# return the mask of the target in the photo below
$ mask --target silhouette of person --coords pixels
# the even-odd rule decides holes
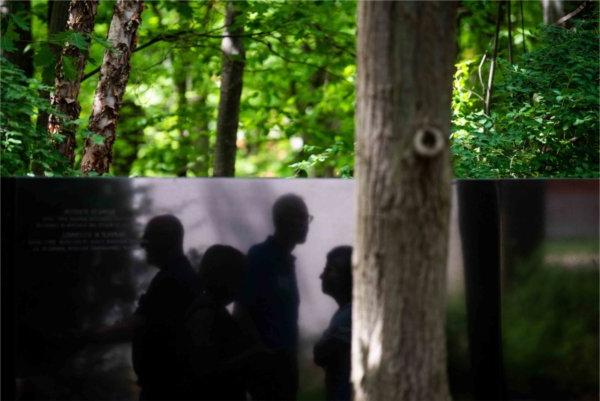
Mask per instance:
[[[200,286],[200,294],[188,309],[185,319],[185,338],[183,342],[182,354],[186,361],[186,369],[183,386],[186,390],[186,399],[195,400],[246,400],[244,373],[249,360],[255,351],[251,340],[243,336],[237,323],[226,309],[227,304],[231,303],[238,294],[242,282],[245,263],[245,256],[238,250],[232,247],[223,245],[212,245],[204,254],[199,268]]]
[[[326,401],[349,401],[351,397],[350,370],[351,352],[351,324],[352,276],[351,260],[352,246],[340,246],[331,250],[327,255],[327,263],[321,276],[323,293],[334,298],[339,307],[333,316],[328,327],[314,348],[314,362],[325,369]]]
[[[134,315],[137,321],[133,331],[132,352],[133,366],[141,388],[140,399],[147,400],[181,399],[177,386],[182,373],[183,365],[178,355],[177,345],[182,331],[184,315],[198,293],[198,279],[183,251],[184,230],[180,221],[172,215],[162,215],[152,218],[146,226],[141,245],[145,251],[148,264],[158,267],[159,271],[152,280],[147,291],[140,299]]]
[[[278,198],[272,207],[272,216],[275,232],[263,242],[252,246],[247,253],[248,267],[239,302],[239,313],[252,323],[258,338],[269,352],[269,357],[256,361],[255,370],[260,377],[256,378],[249,389],[253,399],[288,400],[295,400],[298,387],[298,364],[297,360],[299,295],[295,271],[295,257],[291,254],[296,245],[304,243],[307,236],[309,223],[312,219],[302,198],[294,194],[287,194]]]

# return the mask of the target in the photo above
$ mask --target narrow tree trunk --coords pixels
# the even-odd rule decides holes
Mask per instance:
[[[51,96],[51,104],[65,115],[65,120],[56,115],[50,115],[48,119],[48,130],[52,136],[61,135],[62,139],[57,139],[57,147],[72,166],[76,144],[76,127],[68,123],[78,119],[80,112],[80,106],[78,100],[81,82],[87,57],[89,51],[80,49],[71,43],[67,43],[63,49],[61,56],[56,66],[56,75],[54,92]],[[69,6],[67,26],[70,31],[78,32],[86,36],[89,46],[89,34],[93,31],[96,12],[99,0],[71,0]],[[65,63],[69,63],[75,72],[72,76],[65,71]]]
[[[48,3],[48,24],[47,35],[49,39],[56,34],[64,32],[67,28],[67,24],[69,13],[69,2],[58,0],[50,0]],[[49,86],[55,84],[55,70],[56,62],[54,62],[49,65],[45,66],[42,72],[42,81],[44,84]],[[37,125],[38,129],[45,129],[48,125],[48,114],[43,111],[38,114]],[[58,45],[50,43],[49,47],[54,57],[54,60],[57,61],[61,53],[61,49]],[[50,93],[43,90],[42,97],[50,99]]]
[[[176,173],[178,177],[183,177],[187,176],[188,164],[188,150],[190,146],[190,142],[189,103],[186,96],[189,78],[189,72],[187,66],[186,59],[180,60],[172,60],[174,65],[173,75],[173,79],[177,96],[177,123],[180,135],[179,141],[181,153],[177,159],[179,162],[176,166]],[[185,57],[184,53],[179,56]]]
[[[445,320],[446,262],[450,200],[450,173],[448,153],[448,137],[450,133],[450,106],[455,45],[456,2],[358,2],[357,141],[356,165],[357,179],[357,235],[354,274],[352,372],[356,400],[446,400],[450,399],[446,370]]]
[[[208,123],[210,116],[210,110],[207,105],[207,98],[205,93],[203,93],[191,101],[190,108],[194,111],[193,116],[194,116],[191,129],[194,140],[194,156],[191,169],[195,176],[207,177],[210,165],[210,143],[209,141],[210,135]]]
[[[514,63],[513,62],[512,50],[513,46],[512,31],[512,23],[511,0],[506,0],[507,6],[507,13],[508,35],[508,59],[510,64]]]
[[[526,38],[524,24],[524,19],[523,4],[523,0],[519,0],[520,9],[521,25],[521,30],[523,49],[523,54],[527,54],[526,42]]]
[[[553,24],[559,20],[564,14],[563,4],[561,0],[542,0],[543,18],[544,24],[549,24],[547,25]]]
[[[20,38],[14,42],[15,51],[10,52],[6,52],[5,57],[12,63],[21,69],[28,78],[33,77],[33,54],[32,50],[26,51],[26,47],[32,43],[31,18],[31,0],[12,0],[7,2],[8,12],[9,14],[18,16],[26,24],[26,28],[23,28],[15,24],[14,31]]]
[[[143,0],[118,0],[115,5],[112,19],[108,34],[108,39],[116,50],[107,50],[104,55],[99,82],[96,89],[92,112],[88,128],[103,140],[99,141],[92,137],[86,139],[81,166],[81,171],[85,174],[92,172],[103,174],[108,172],[112,158],[112,147],[114,142],[119,110],[128,80],[130,68],[130,58],[136,44],[136,33],[141,20],[141,15],[143,7]]]
[[[241,35],[243,31],[242,25],[237,20],[241,16],[234,6],[234,2],[230,2],[227,7],[226,24],[226,35],[222,43],[223,59],[220,94],[220,99],[217,126],[217,132],[213,176],[235,176],[236,143],[239,118],[240,101],[243,84],[244,59],[245,55]]]

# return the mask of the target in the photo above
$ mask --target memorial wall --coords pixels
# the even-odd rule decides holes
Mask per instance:
[[[294,193],[306,206],[306,233],[291,249],[299,300],[297,364],[299,369],[298,399],[325,399],[325,376],[322,368],[315,364],[313,350],[339,307],[331,296],[324,294],[321,277],[331,249],[354,243],[354,180],[215,179],[2,179],[2,343],[3,397],[22,399],[138,399],[139,388],[131,357],[131,340],[110,331],[132,317],[158,270],[150,261],[147,242],[149,224],[155,216],[174,215],[183,227],[183,250],[193,269],[197,271],[207,250],[215,244],[229,245],[246,254],[251,247],[264,242],[275,233],[273,206],[281,198]],[[448,371],[454,399],[473,399],[477,394],[477,371],[484,356],[491,356],[497,369],[485,379],[497,386],[496,396],[509,399],[582,398],[598,393],[598,182],[591,180],[488,181],[480,188],[474,180],[454,183],[448,262]],[[477,326],[487,324],[499,333],[496,343],[479,343]],[[495,217],[490,221],[468,219],[476,213],[468,204]],[[473,254],[471,248],[491,245],[498,252]],[[476,242],[471,234],[481,226],[489,228]],[[491,313],[476,316],[473,311],[476,302]],[[493,289],[485,294],[471,292],[472,285]],[[277,288],[293,285],[278,278]],[[233,314],[234,301],[226,307]]]

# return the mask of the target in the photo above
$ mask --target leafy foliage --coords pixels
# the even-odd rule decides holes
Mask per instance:
[[[3,57],[0,57],[0,68],[3,72],[0,76],[1,93],[0,124],[0,150],[1,154],[0,175],[29,175],[35,168],[40,172],[44,171],[50,175],[70,175],[71,173],[49,139],[46,130],[37,127],[33,118],[39,111],[53,112],[47,99],[41,97],[39,91],[51,89],[44,86],[35,79],[28,79],[23,72]]]
[[[491,52],[498,2],[487,0],[479,2],[460,2],[457,40],[459,47],[453,104],[453,131],[451,142],[456,177],[598,177],[598,92],[597,65],[598,56],[596,19],[569,29],[554,27],[538,30],[542,15],[539,2],[514,2],[510,17],[513,24],[513,54],[519,55],[514,65],[500,61],[496,77],[491,116],[483,114],[482,91],[476,75],[482,54]],[[237,144],[236,175],[243,176],[352,177],[354,160],[354,136],[356,3],[347,1],[271,2],[254,1],[238,2],[246,55]],[[225,7],[226,1],[147,1],[138,33],[138,42],[119,119],[110,174],[128,176],[211,176],[220,88]],[[27,51],[34,52],[36,81],[20,81],[19,88],[6,86],[6,96],[21,90],[31,118],[11,119],[13,127],[4,131],[29,133],[21,148],[46,152],[38,156],[55,175],[61,169],[50,160],[59,160],[47,137],[30,129],[36,114],[48,105],[33,89],[44,74],[52,76],[57,57],[50,47],[68,42],[89,53],[85,74],[96,71],[110,45],[106,38],[115,1],[99,2],[94,32],[89,37],[71,32],[47,36],[47,0],[35,0],[32,5],[33,41]],[[78,132],[75,167],[80,161],[83,140],[89,136],[84,123],[90,116],[98,75],[94,74],[83,80],[79,98],[81,109]],[[5,142],[3,174],[32,174],[32,155],[23,150],[16,156],[16,142]],[[15,51],[19,29],[27,27],[26,19],[10,15],[3,27],[2,49]],[[504,21],[500,33],[500,60],[507,59],[508,29]],[[63,60],[66,78],[76,75],[73,59]],[[523,55],[523,43],[529,52]]]
[[[484,115],[481,95],[476,95],[474,78],[476,63],[472,61],[465,61],[458,64],[454,83],[452,148],[455,174],[459,177],[479,178],[522,177],[599,177],[598,102],[599,97],[597,72],[598,62],[597,30],[578,23],[576,28],[545,27],[542,32],[540,47],[524,56],[515,66],[500,60],[499,71],[495,85],[491,116]]]

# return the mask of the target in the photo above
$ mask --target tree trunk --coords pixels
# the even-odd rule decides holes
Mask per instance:
[[[446,370],[445,318],[446,260],[450,203],[450,170],[448,156],[448,137],[450,133],[450,106],[455,45],[456,3],[438,2],[358,2],[357,141],[356,163],[357,181],[357,234],[354,273],[352,372],[356,400],[446,400],[450,398]]]
[[[68,123],[78,119],[80,112],[80,106],[78,100],[81,82],[87,57],[89,51],[80,49],[71,43],[67,43],[63,49],[61,56],[56,65],[55,89],[51,97],[51,104],[65,115],[65,120],[56,115],[50,115],[48,119],[48,131],[52,136],[61,135],[61,139],[57,140],[57,147],[72,166],[76,144],[76,127]],[[96,12],[99,0],[88,0],[84,1],[72,0],[69,5],[67,26],[70,31],[82,33],[86,38],[89,47],[89,34],[93,31]],[[69,64],[70,68],[65,68],[65,63]],[[74,69],[74,73],[66,73]]]
[[[178,129],[180,134],[179,139],[179,145],[180,153],[176,159],[179,161],[176,165],[176,175],[180,177],[186,177],[188,169],[188,152],[191,144],[190,137],[189,110],[189,103],[186,95],[188,90],[189,74],[188,65],[184,53],[177,55],[183,59],[171,61],[174,66],[173,73],[173,79],[177,96],[177,121]]]
[[[81,166],[81,171],[85,174],[92,172],[103,174],[108,172],[112,158],[112,147],[114,142],[119,110],[127,83],[130,69],[130,58],[136,44],[136,33],[141,20],[141,15],[143,7],[143,0],[118,0],[115,5],[112,19],[108,34],[108,39],[116,50],[105,51],[99,79],[95,94],[92,113],[90,117],[89,128],[97,136],[86,138]]]
[[[563,4],[561,0],[542,0],[543,16],[544,24],[553,24],[559,20],[564,14]]]
[[[15,33],[19,35],[19,39],[14,42],[15,51],[10,52],[6,52],[5,57],[12,63],[21,69],[28,78],[33,77],[33,53],[31,50],[25,51],[27,46],[32,43],[31,18],[31,0],[12,0],[7,2],[8,12],[9,14],[18,16],[26,24],[26,28],[23,28],[15,24],[14,29]]]
[[[484,110],[485,114],[489,116],[491,111],[491,105],[493,90],[493,83],[495,72],[495,68],[497,61],[499,40],[500,36],[500,27],[502,19],[503,11],[503,2],[498,2],[497,14],[496,19],[496,25],[494,43],[494,47],[491,60],[490,61],[490,68],[488,76],[488,80],[486,88],[486,92],[484,104]]]
[[[210,116],[210,111],[207,104],[207,94],[202,94],[191,101],[191,109],[195,111],[193,125],[192,127],[193,133],[192,137],[195,138],[194,145],[195,150],[191,170],[195,176],[207,177],[210,165],[210,135],[208,123]]]
[[[69,13],[69,7],[70,3],[66,1],[56,0],[50,0],[48,3],[48,27],[47,34],[49,39],[54,35],[64,32],[67,28],[67,24]],[[49,86],[55,83],[55,70],[56,62],[46,66],[45,66],[42,72],[42,83]],[[45,129],[48,125],[48,114],[42,110],[38,115],[37,124],[38,129]],[[61,48],[54,44],[49,44],[49,47],[56,61],[57,61],[61,52]],[[42,95],[45,98],[50,98],[50,93],[43,90]]]
[[[223,60],[221,81],[219,110],[218,114],[216,143],[213,176],[235,176],[236,143],[239,118],[240,101],[243,84],[243,75],[245,54],[242,41],[243,26],[239,22],[240,15],[234,6],[234,2],[230,2],[227,7],[226,24],[226,35],[222,42]]]

